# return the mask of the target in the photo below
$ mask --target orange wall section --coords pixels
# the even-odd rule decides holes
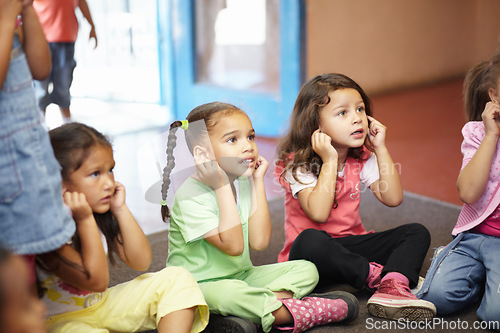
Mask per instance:
[[[346,74],[355,80],[370,94],[395,90],[402,87],[418,86],[451,78],[463,77],[466,72],[479,61],[488,59],[497,47],[500,34],[500,1],[493,0],[306,0],[306,79],[325,72],[338,72]]]

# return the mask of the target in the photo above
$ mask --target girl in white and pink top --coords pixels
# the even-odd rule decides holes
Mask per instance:
[[[480,300],[482,301],[476,313],[481,320],[497,323],[494,329],[500,329],[500,200],[500,146],[498,140],[500,136],[500,51],[497,51],[490,62],[480,63],[467,74],[464,84],[464,98],[466,114],[469,122],[461,129],[464,138],[461,149],[463,154],[462,166],[457,182],[460,197],[464,204],[452,233],[454,240],[448,245],[437,250],[419,296],[434,303],[440,316],[456,312]]]
[[[363,186],[371,190],[380,202],[388,206],[397,206],[402,202],[403,194],[399,174],[385,145],[386,127],[373,117],[370,100],[360,86],[347,76],[340,74],[324,74],[312,78],[301,88],[293,110],[289,132],[282,140],[278,149],[279,154],[276,172],[277,177],[286,190],[285,205],[285,244],[279,256],[279,261],[303,259],[314,262],[320,274],[319,288],[345,282],[356,288],[370,287],[376,291],[367,304],[370,314],[383,318],[417,320],[431,318],[436,314],[433,303],[417,299],[409,290],[419,282],[419,273],[430,244],[430,236],[428,230],[420,224],[414,223],[399,226],[393,229],[375,232],[365,230],[359,214],[360,196]]]

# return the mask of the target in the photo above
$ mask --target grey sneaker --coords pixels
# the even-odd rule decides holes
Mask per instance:
[[[342,322],[348,322],[353,320],[357,318],[359,311],[359,303],[356,297],[352,294],[348,292],[342,291],[329,291],[331,292],[317,293],[313,293],[304,297],[314,297],[332,299],[340,299],[346,302],[348,308],[348,312],[347,317]]]
[[[209,322],[206,328],[203,332],[208,333],[256,333],[257,331],[255,324],[249,320],[234,316],[224,316],[210,313]]]

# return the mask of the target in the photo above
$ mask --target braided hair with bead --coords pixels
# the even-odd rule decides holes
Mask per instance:
[[[191,124],[197,121],[203,121],[207,132],[210,133],[220,118],[237,112],[244,113],[242,110],[231,104],[219,102],[211,102],[196,107],[187,115],[186,120],[180,121],[174,121],[170,126],[166,149],[167,161],[165,168],[163,170],[163,180],[161,190],[161,215],[164,222],[167,222],[170,216],[170,212],[167,203],[167,195],[171,182],[170,175],[175,166],[174,148],[176,147],[177,136],[176,133],[179,128],[185,129],[186,144],[192,155],[194,147],[207,137],[207,133],[191,126]]]

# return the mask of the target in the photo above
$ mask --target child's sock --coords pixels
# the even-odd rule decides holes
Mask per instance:
[[[409,286],[409,281],[407,277],[400,273],[396,272],[389,272],[382,278],[381,282],[382,282],[389,279],[395,279],[401,281],[404,285]]]
[[[370,288],[374,289],[377,288],[380,283],[381,279],[381,274],[383,267],[383,266],[379,264],[374,262],[370,262],[369,265],[369,273],[367,278],[366,279],[366,285]]]

